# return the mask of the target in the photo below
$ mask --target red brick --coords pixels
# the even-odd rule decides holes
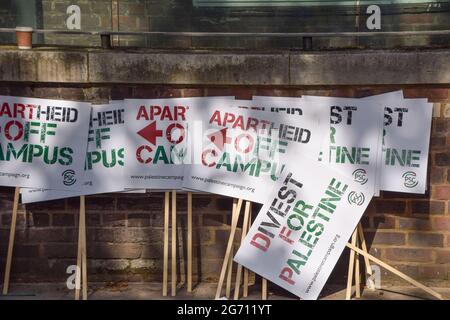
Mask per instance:
[[[444,214],[445,212],[445,202],[441,201],[426,201],[419,200],[415,201],[411,201],[411,209],[413,214]]]
[[[424,233],[412,232],[408,234],[408,244],[413,246],[424,247],[443,247],[443,245],[444,239],[442,234],[428,233]]]
[[[142,250],[141,245],[137,244],[92,244],[87,247],[87,257],[95,259],[135,259],[140,258]]]
[[[396,225],[396,221],[395,217],[385,216],[376,216],[378,217],[373,217],[373,227],[376,229],[395,229]]]
[[[49,214],[45,213],[30,213],[31,219],[32,217],[33,225],[36,227],[45,227],[49,226],[50,222],[50,219]]]
[[[376,212],[379,213],[405,213],[406,207],[406,202],[404,201],[395,201],[389,200],[380,199],[376,200]]]
[[[449,200],[450,198],[450,186],[435,186],[434,189],[433,197],[434,199],[443,200]]]
[[[440,184],[444,182],[445,181],[446,173],[446,168],[432,167],[428,170],[430,178],[430,183],[433,184]]]
[[[429,219],[427,218],[421,219],[423,218],[400,218],[399,221],[399,225],[400,229],[409,230],[427,231],[431,230],[431,223]]]
[[[264,88],[257,88],[255,94],[257,96],[266,96],[285,97],[298,97],[297,92],[297,90],[289,89],[282,89]]]
[[[376,232],[366,232],[366,239],[369,244],[378,245],[404,245],[406,240],[405,239],[406,237],[404,233],[398,232],[383,232],[380,231]]]
[[[443,217],[434,217],[433,220],[433,224],[434,230],[440,230],[449,232],[450,230],[450,216],[445,216]]]
[[[450,128],[450,118],[433,118],[432,127],[433,133],[438,134],[445,134],[449,132]]]
[[[435,154],[435,164],[438,166],[450,166],[450,152],[441,152]]]
[[[447,138],[444,136],[435,136],[437,137],[432,137],[430,143],[430,147],[432,150],[437,149],[445,148],[447,145]]]
[[[401,248],[388,248],[385,250],[387,259],[394,261],[418,262],[432,262],[432,255],[430,250],[423,249]]]
[[[447,266],[433,265],[423,265],[419,266],[419,274],[418,278],[421,279],[438,279],[447,280],[448,278],[447,276],[449,268]]]
[[[150,214],[144,213],[129,213],[127,217],[129,227],[146,227],[150,226]]]
[[[114,227],[122,227],[126,225],[126,215],[123,213],[104,213],[102,216],[102,224],[103,226]]]
[[[443,251],[436,251],[436,263],[443,264],[450,263],[450,250],[447,250]]]
[[[204,95],[204,91],[206,91],[202,88],[192,88],[188,89],[183,89],[182,92],[182,96],[185,97],[203,97]]]
[[[75,216],[72,214],[58,214],[54,213],[53,215],[52,213],[52,225],[55,226],[75,226]]]
[[[405,98],[428,98],[434,100],[444,100],[448,98],[448,89],[446,88],[410,88],[412,89],[407,88],[402,90]]]

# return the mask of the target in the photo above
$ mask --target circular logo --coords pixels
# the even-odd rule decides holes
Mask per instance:
[[[416,180],[417,176],[415,172],[411,171],[407,171],[409,172],[405,172],[402,176],[404,180],[404,183],[405,187],[409,188],[413,188],[417,186],[418,185],[418,181]]]
[[[67,186],[69,186],[73,185],[76,181],[75,175],[75,171],[71,169],[66,169],[62,174],[63,180],[63,184]]]
[[[353,191],[351,191],[348,195],[348,201],[351,205],[355,204],[359,206],[361,206],[365,201],[365,197],[363,193],[362,192],[360,193]]]
[[[368,179],[366,170],[364,169],[358,168],[360,169],[356,169],[352,174],[353,177],[355,182],[360,183],[358,184],[365,185],[363,184],[367,183]]]

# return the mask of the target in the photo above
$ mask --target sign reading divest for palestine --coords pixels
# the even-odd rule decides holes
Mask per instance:
[[[423,99],[406,99],[384,107],[384,121],[383,154],[380,175],[380,190],[414,193],[425,193],[426,189],[427,171],[428,157],[432,115],[432,104],[428,103]]]
[[[321,125],[320,120],[312,117],[294,118],[288,114],[251,110],[252,104],[244,105],[242,101],[236,101],[235,106],[242,108],[231,108],[231,104],[218,104],[213,102],[200,108],[195,108],[190,115],[190,136],[193,142],[193,164],[185,167],[184,188],[214,193],[261,203],[265,201],[270,190],[287,163],[295,162],[303,156],[317,157],[321,146],[321,142],[326,131]]]
[[[92,109],[88,139],[88,148],[85,159],[85,177],[81,190],[69,191],[42,189],[33,189],[25,188],[21,189],[22,197],[22,203],[26,203],[50,200],[92,194],[124,191],[123,172],[126,145],[123,140],[124,118],[124,106],[122,101],[104,105],[94,105]]]
[[[136,99],[125,99],[126,143],[128,150],[125,160],[126,164],[125,169],[126,173],[125,182],[127,188],[170,189],[181,189],[183,177],[183,165],[190,149],[187,137],[187,118],[192,109],[195,102],[217,98],[198,98],[152,99],[148,100]]]
[[[0,96],[0,185],[24,187],[62,189],[76,190],[81,184],[84,178],[84,161],[86,152],[91,104],[79,102],[30,98]]]
[[[365,185],[361,185],[340,174],[335,170],[313,159],[309,160],[303,157],[286,169],[266,199],[264,204],[234,259],[238,263],[298,296],[304,299],[317,299],[322,289],[344,249],[347,242],[373,195],[373,191]]]

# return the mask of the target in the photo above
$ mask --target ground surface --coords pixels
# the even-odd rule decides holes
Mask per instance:
[[[204,283],[197,285],[192,293],[188,293],[185,288],[180,288],[176,297],[161,297],[161,283],[147,283],[143,284],[131,283],[116,283],[112,284],[96,283],[90,283],[89,286],[88,298],[93,300],[112,299],[119,299],[123,300],[136,299],[195,299],[213,299],[216,288],[216,285],[211,283]],[[12,284],[8,296],[0,296],[0,300],[19,299],[30,299],[34,300],[45,299],[73,299],[75,293],[67,289],[64,284],[54,284],[42,283],[38,284]],[[368,300],[410,300],[433,299],[433,297],[417,288],[401,286],[389,286],[375,291],[364,290],[361,299]],[[345,299],[345,289],[341,286],[328,286],[321,299],[334,300]],[[269,300],[284,299],[295,299],[295,297],[285,292],[276,290],[269,290]],[[249,290],[250,296],[246,299],[254,299],[259,300],[261,297],[259,287],[251,286]],[[432,288],[446,297],[450,299],[450,288]]]

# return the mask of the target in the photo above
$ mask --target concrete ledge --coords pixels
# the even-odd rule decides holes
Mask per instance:
[[[40,51],[34,50],[30,51],[8,50],[0,50],[0,81],[17,82],[40,82],[73,83],[86,83],[88,80],[88,58],[87,53],[67,51]]]
[[[375,85],[450,84],[450,49],[415,51],[370,51],[288,52],[272,53],[175,51],[163,52],[148,51],[136,52],[129,52],[121,50],[97,51],[80,50],[76,51],[55,49],[23,51],[12,49],[2,50],[0,47],[0,82],[34,82],[57,83],[100,84],[116,83],[122,84],[229,85],[322,86],[333,85]]]
[[[400,52],[396,51],[382,51],[342,53],[327,53],[329,52],[306,54],[299,54],[291,55],[290,76],[290,85],[377,85],[420,84],[450,84],[450,50],[431,51]]]
[[[285,54],[270,55],[266,54],[198,53],[122,53],[106,52],[104,53],[89,53],[90,68],[89,79],[92,83],[114,82],[119,83],[181,84],[245,85],[282,85],[289,82],[289,56]]]

